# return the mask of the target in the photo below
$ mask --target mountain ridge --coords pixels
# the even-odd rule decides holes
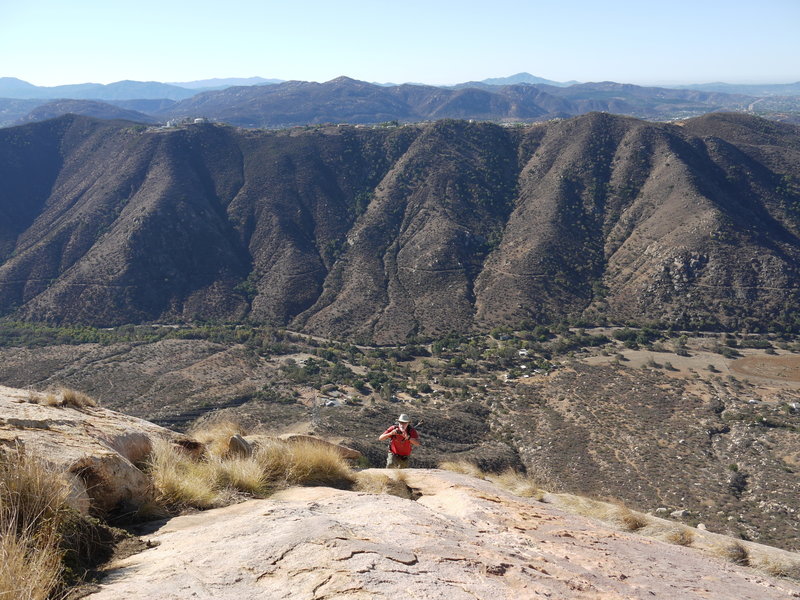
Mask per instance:
[[[748,323],[792,325],[800,275],[800,225],[794,211],[800,204],[800,135],[798,128],[740,115],[710,115],[675,126],[597,113],[525,129],[446,120],[430,124],[384,128],[326,127],[305,131],[247,132],[209,124],[146,132],[127,124],[68,117],[0,131],[0,154],[6,188],[0,197],[0,312],[23,319],[108,325],[157,320],[250,319],[332,337],[367,338],[385,342],[521,323],[577,318],[595,322],[664,322],[679,327],[741,327]],[[750,314],[741,307],[742,299],[757,308]]]
[[[380,86],[342,76],[323,83],[293,81],[267,86],[234,87],[218,91],[208,91],[179,102],[156,115],[164,119],[204,116],[214,120],[249,128],[270,128],[327,123],[371,124],[388,121],[417,122],[448,118],[481,120],[538,121],[570,117],[593,111],[603,111],[652,119],[697,115],[720,109],[745,110],[756,98],[711,92],[649,88],[611,82],[572,85],[567,87],[539,84],[445,88],[411,84]]]
[[[676,89],[667,87],[647,87],[614,82],[572,83],[549,82],[524,74],[510,78],[493,80],[493,84],[473,82],[447,87],[407,83],[402,85],[372,84],[343,76],[322,83],[305,81],[235,80],[200,82],[192,89],[154,82],[118,82],[104,86],[93,84],[39,88],[12,78],[0,79],[0,115],[21,109],[13,98],[36,96],[42,104],[49,98],[103,101],[131,110],[136,110],[162,121],[199,117],[249,128],[277,128],[324,123],[374,124],[387,121],[414,122],[451,118],[497,121],[532,122],[571,117],[593,111],[608,112],[655,120],[674,120],[721,110],[756,112],[777,120],[798,120],[798,96],[728,94],[725,90]],[[6,117],[1,124],[17,123],[27,113],[19,112],[16,119]],[[20,92],[19,86],[39,92]],[[93,116],[92,109],[77,111]]]

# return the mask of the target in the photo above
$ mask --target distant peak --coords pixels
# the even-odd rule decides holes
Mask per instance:
[[[366,83],[346,76],[340,76],[325,83],[332,84],[362,84]]]

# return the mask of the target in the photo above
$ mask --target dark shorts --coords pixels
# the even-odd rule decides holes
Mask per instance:
[[[407,467],[409,462],[410,456],[403,456],[399,455],[389,452],[387,458],[386,468],[395,468],[402,469]]]

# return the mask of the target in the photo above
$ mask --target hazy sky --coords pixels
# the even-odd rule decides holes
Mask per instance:
[[[38,85],[90,82],[107,83],[124,79],[168,81],[186,81],[216,77],[261,77],[326,81],[342,74],[366,81],[447,84],[527,72],[553,80],[615,81],[645,84],[723,81],[735,83],[792,82],[800,80],[800,0],[674,0],[666,2],[615,0],[530,1],[522,0],[403,0],[392,2],[381,0],[224,0],[139,0],[132,2],[101,0],[0,0],[0,76],[14,76]]]

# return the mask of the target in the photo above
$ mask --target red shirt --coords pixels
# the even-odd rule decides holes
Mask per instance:
[[[389,433],[393,430],[397,430],[398,434],[391,437],[390,451],[395,454],[402,456],[410,456],[412,449],[412,445],[410,441],[405,439],[400,433],[399,427],[393,425],[386,430],[383,435]],[[419,439],[418,432],[409,425],[407,429],[410,438]]]

